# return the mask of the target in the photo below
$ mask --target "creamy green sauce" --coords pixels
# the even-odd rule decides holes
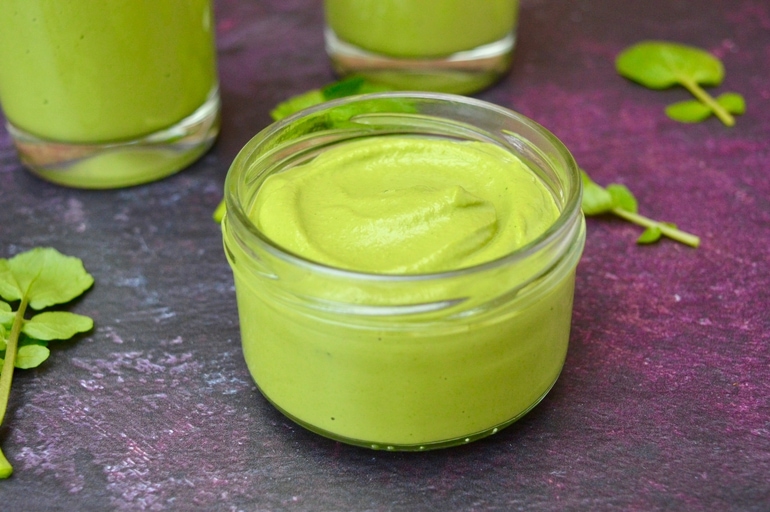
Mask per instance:
[[[278,245],[304,258],[335,267],[372,273],[395,274],[432,273],[468,267],[497,259],[530,243],[554,223],[560,212],[552,196],[540,180],[517,158],[495,145],[477,142],[458,142],[440,139],[399,137],[371,137],[330,149],[308,163],[269,177],[259,191],[251,216],[258,228]]]
[[[362,281],[280,262],[269,252],[250,253],[230,236],[228,216],[224,220],[226,253],[233,268],[245,362],[263,394],[285,414],[312,430],[343,441],[373,447],[415,450],[464,442],[496,432],[536,405],[557,379],[567,351],[574,279],[573,256],[566,263],[570,268],[554,271],[513,295],[497,300],[512,290],[511,282],[525,282],[537,261],[498,267],[448,280],[447,275],[385,283],[372,276]],[[519,159],[492,144],[400,136],[370,138],[332,148],[309,162],[266,178],[250,213],[252,222],[278,245],[302,257],[336,267],[374,273],[428,273],[465,267],[499,258],[533,241],[554,223],[560,212],[549,190]],[[427,314],[361,313],[356,305],[405,305],[434,303],[442,309]],[[443,299],[459,299],[458,307],[441,306]]]

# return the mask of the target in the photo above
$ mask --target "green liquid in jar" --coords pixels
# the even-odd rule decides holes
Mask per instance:
[[[419,58],[444,56],[471,49],[500,40],[513,31],[516,25],[518,14],[518,0],[325,0],[326,21],[340,39],[368,51],[396,57]]]
[[[209,0],[114,0],[105,3],[88,0],[2,0],[0,14],[0,99],[6,118],[19,128],[44,139],[77,143],[91,143],[134,139],[173,125],[193,112],[204,103],[217,82],[216,75],[213,20]]]

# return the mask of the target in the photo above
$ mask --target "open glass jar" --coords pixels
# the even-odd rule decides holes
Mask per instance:
[[[575,270],[585,242],[585,225],[580,207],[581,184],[577,166],[565,146],[543,127],[513,111],[471,98],[444,94],[403,92],[366,95],[325,103],[271,125],[248,142],[232,163],[225,185],[226,214],[222,224],[225,251],[234,275],[244,356],[253,377],[264,396],[289,418],[312,431],[349,444],[387,450],[424,450],[466,443],[493,433],[519,419],[543,399],[558,378],[566,358],[570,328]],[[288,173],[324,152],[354,140],[393,135],[491,143],[520,159],[551,194],[560,212],[555,222],[532,242],[493,261],[461,269],[433,273],[394,275],[351,271],[310,261],[276,244],[257,227],[252,207],[265,179],[276,173]]]
[[[5,0],[0,10],[0,101],[7,122],[6,126],[22,163],[40,177],[61,185],[80,188],[105,189],[137,185],[164,178],[192,164],[212,146],[219,131],[220,103],[216,64],[215,25],[211,0],[166,0],[118,2],[23,0]]]
[[[356,75],[364,77],[371,82],[402,90],[417,90],[469,94],[488,87],[501,78],[510,68],[515,45],[518,21],[519,0],[325,0],[325,38],[327,54],[335,71],[342,76]]]

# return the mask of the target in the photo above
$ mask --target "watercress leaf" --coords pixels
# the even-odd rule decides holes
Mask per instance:
[[[658,226],[654,226],[646,229],[644,231],[637,239],[637,244],[649,244],[657,242],[661,238],[662,234],[661,230]]]
[[[616,59],[616,68],[619,74],[653,89],[660,89],[679,84],[691,92],[698,100],[706,105],[719,119],[725,126],[733,126],[736,122],[734,116],[704,90],[701,85],[719,85],[724,77],[724,68],[720,60],[711,54],[698,48],[664,41],[644,41],[621,52]],[[678,113],[675,108],[674,115]]]
[[[62,314],[48,311],[25,321],[27,309],[42,309],[52,305],[71,301],[93,285],[93,277],[86,272],[80,259],[66,256],[51,248],[37,248],[8,259],[0,259],[0,294],[7,300],[19,300],[18,309],[14,315],[17,322],[7,334],[5,325],[0,324],[3,345],[0,358],[0,427],[4,419],[11,387],[13,367],[34,368],[47,359],[50,353],[45,339],[37,339],[36,336],[55,338],[71,335],[93,325],[92,321],[80,315],[57,316]],[[0,479],[9,477],[14,470],[0,450]],[[0,314],[9,315],[9,305],[0,301]]]
[[[86,272],[80,259],[64,255],[52,248],[36,248],[17,255],[7,261],[13,280],[16,285],[19,296],[26,295],[29,299],[29,306],[34,309],[41,309],[56,304],[68,302],[80,295],[93,284],[93,277]]]
[[[222,219],[223,219],[226,212],[226,203],[224,199],[220,201],[220,202],[212,215],[213,220],[218,223],[221,223]]]
[[[695,123],[700,122],[710,117],[713,113],[711,109],[706,105],[697,100],[689,100],[685,101],[679,102],[667,106],[665,110],[666,115],[673,120],[685,123]]]
[[[14,276],[8,259],[0,258],[0,297],[1,297],[9,301],[21,300],[22,292]]]
[[[636,198],[632,193],[625,185],[617,184],[610,184],[605,188],[612,198],[614,207],[617,208],[634,213],[637,213],[638,209],[638,204]]]
[[[364,77],[358,76],[352,76],[330,84],[322,88],[322,93],[326,101],[330,100],[358,94],[362,94],[388,91],[393,89],[384,85],[368,82]]]
[[[330,100],[358,94],[365,82],[364,78],[360,76],[353,76],[334,82],[323,87],[321,90],[324,100]]]
[[[690,80],[703,85],[718,85],[722,82],[724,75],[724,68],[720,60],[713,55],[696,47],[664,41],[643,41],[626,49],[619,54],[616,60],[616,68],[619,74],[650,88],[657,89],[667,88]]]
[[[680,230],[673,224],[653,220],[637,213],[637,203],[633,195],[625,186],[617,184],[609,185],[606,189],[593,182],[587,174],[581,169],[581,178],[583,185],[583,210],[585,215],[592,215],[600,213],[610,213],[627,221],[651,230],[642,234],[638,243],[650,243],[657,240],[662,235],[692,247],[698,247],[701,239],[695,235]]]
[[[680,102],[667,106],[665,112],[668,117],[679,122],[690,123],[700,122],[710,117],[713,113],[711,108],[697,100],[689,100]],[[735,93],[724,93],[716,98],[716,102],[732,114],[739,115],[745,113],[746,108],[745,101],[742,95]]]
[[[0,309],[0,326],[6,326],[10,328],[12,324],[15,317],[15,313],[8,311]]]
[[[93,328],[93,320],[86,316],[68,312],[57,311],[55,312],[46,312],[36,315],[26,322],[22,328],[22,332],[27,335],[40,340],[61,340],[68,339],[78,333],[85,332]]]
[[[13,469],[11,465],[5,457],[1,449],[0,452],[0,479],[5,479],[10,477],[13,473]]]
[[[8,312],[12,311],[11,305],[3,301],[0,301],[0,312]]]
[[[273,120],[277,121],[306,108],[323,102],[325,99],[321,90],[314,89],[292,97],[278,104],[270,113]]]
[[[585,215],[595,215],[608,212],[614,207],[613,199],[609,192],[599,185],[592,181],[585,171],[581,170],[581,177],[583,185],[583,193],[581,206]]]
[[[331,100],[358,94],[381,92],[392,90],[392,88],[382,85],[372,83],[360,76],[353,76],[329,84],[319,89],[314,89],[292,97],[280,103],[272,110],[270,114],[273,120],[277,121],[306,108]]]
[[[50,356],[50,350],[45,346],[37,344],[27,344],[19,347],[16,357],[15,364],[15,368],[26,369],[35,368],[44,362]]]
[[[744,97],[737,93],[725,93],[717,97],[717,102],[725,108],[729,112],[733,114],[740,115],[744,114],[746,110],[746,105]]]
[[[23,334],[18,343],[16,359],[14,366],[23,369],[27,369],[35,367],[47,359],[49,353],[48,342],[31,338]],[[4,363],[0,358],[0,366]]]

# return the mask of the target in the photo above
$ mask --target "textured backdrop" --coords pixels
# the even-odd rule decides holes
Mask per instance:
[[[232,280],[211,213],[218,204],[227,167],[242,144],[269,123],[269,111],[279,100],[333,80],[323,49],[320,0],[219,0],[216,7],[224,122],[220,140],[210,153],[186,171],[154,184],[115,191],[80,191],[46,184],[21,168],[6,132],[0,130],[0,258],[42,245],[82,258],[97,284],[70,309],[95,318],[96,330],[76,341],[63,343],[40,369],[17,372],[0,444],[17,469],[12,479],[0,482],[0,507],[3,511],[206,510],[523,510],[546,511],[577,510],[770,511],[770,163],[770,4],[765,0],[648,0],[644,2],[523,0],[519,42],[512,71],[500,84],[476,96],[520,111],[555,132],[599,183],[622,182],[638,195],[641,213],[672,222],[703,237],[698,250],[667,241],[644,247],[633,244],[640,229],[611,218],[589,218],[587,248],[579,266],[571,346],[563,374],[550,395],[520,422],[485,440],[462,447],[421,454],[382,453],[344,446],[309,433],[280,416],[258,393],[242,361]],[[663,106],[689,97],[685,90],[650,91],[618,77],[612,64],[619,50],[642,39],[667,39],[700,46],[723,58],[727,79],[717,90],[743,93],[749,110],[729,129],[714,119],[692,126],[666,119]]]

